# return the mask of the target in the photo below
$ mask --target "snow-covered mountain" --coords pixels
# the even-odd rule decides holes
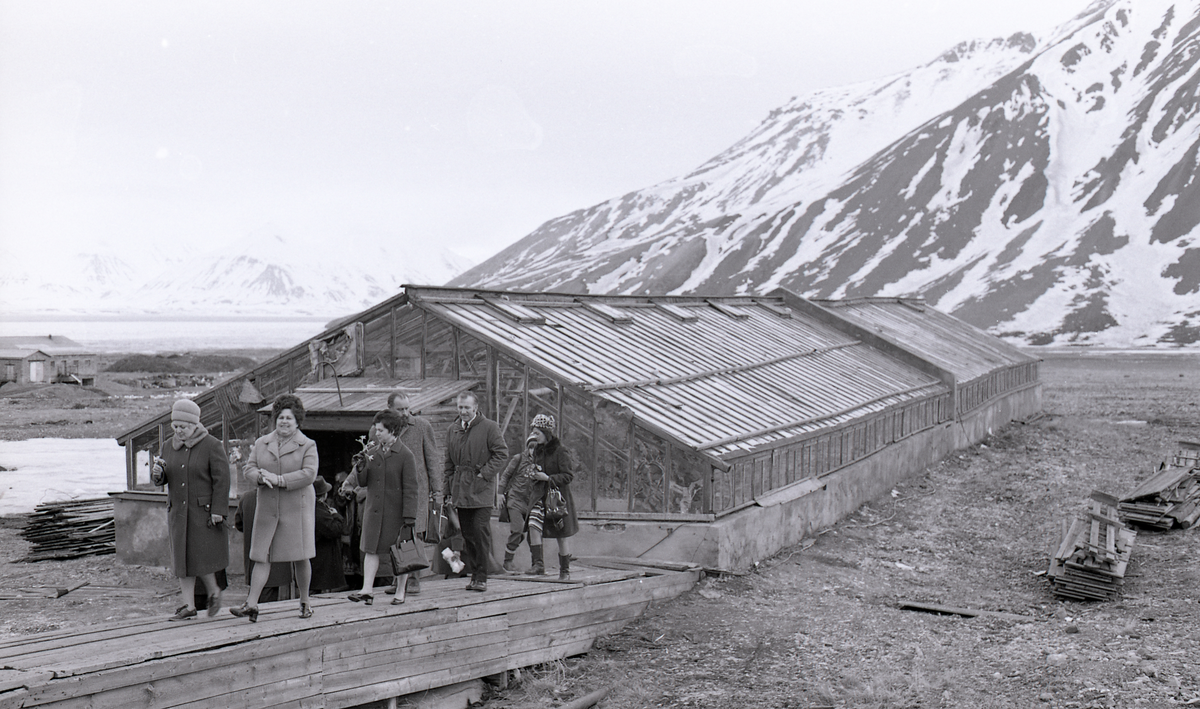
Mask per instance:
[[[402,283],[442,283],[471,265],[450,252],[425,247],[418,249],[389,248],[378,242],[349,248],[343,243],[318,247],[299,243],[272,232],[262,232],[210,251],[172,245],[169,249],[112,253],[80,253],[43,263],[43,271],[32,271],[33,265],[20,267],[20,260],[0,252],[0,258],[15,266],[0,274],[0,305],[5,313],[48,315],[175,315],[297,317],[305,316],[331,318],[362,310],[398,293]]]
[[[815,298],[920,294],[936,307],[1020,343],[1083,343],[1123,346],[1200,342],[1200,183],[1200,0],[1100,0],[1041,42],[1028,35],[960,45],[927,65],[887,79],[809,94],[776,110],[750,135],[688,175],[553,220],[496,256],[455,278],[452,285],[617,293],[763,293],[781,285]]]

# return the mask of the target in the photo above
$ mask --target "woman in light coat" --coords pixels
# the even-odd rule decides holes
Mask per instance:
[[[315,491],[313,485],[318,469],[317,445],[299,430],[305,414],[300,398],[291,394],[282,394],[273,403],[272,414],[276,429],[256,440],[243,470],[247,481],[258,486],[257,503],[253,525],[250,558],[254,562],[247,601],[239,608],[230,608],[232,614],[257,622],[259,597],[268,580],[271,563],[290,562],[300,598],[300,617],[307,618],[313,614],[308,598],[311,579],[311,560],[315,555]]]
[[[215,615],[221,606],[221,593],[215,573],[226,568],[228,561],[228,544],[224,522],[228,514],[230,480],[228,458],[223,445],[200,423],[200,406],[188,399],[179,399],[172,407],[171,424],[174,435],[152,466],[151,475],[153,483],[168,486],[168,520],[174,571],[179,580],[184,603],[169,620],[186,620],[196,617],[195,593],[197,576],[202,579],[208,594],[207,615]]]

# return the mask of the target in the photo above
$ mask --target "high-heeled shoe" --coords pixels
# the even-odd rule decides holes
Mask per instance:
[[[248,618],[250,622],[257,622],[259,613],[259,610],[257,606],[251,607],[247,603],[243,603],[240,607],[234,608],[232,607],[229,609],[230,613],[236,617],[244,617]]]
[[[212,617],[216,616],[222,606],[222,591],[217,591],[219,592],[209,599],[206,613],[208,617]]]
[[[310,618],[313,614],[311,606],[307,603],[300,603],[300,618],[305,619]]]

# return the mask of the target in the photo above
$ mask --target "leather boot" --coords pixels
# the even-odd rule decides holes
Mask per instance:
[[[527,573],[527,575],[537,575],[535,576],[545,575],[545,570],[543,558],[543,545],[530,545],[531,556],[533,563],[532,567]]]
[[[514,564],[514,552],[506,550],[503,563],[503,570],[509,574],[518,574],[517,570]]]
[[[570,580],[570,570],[569,565],[571,557],[559,555],[559,581],[566,581]]]

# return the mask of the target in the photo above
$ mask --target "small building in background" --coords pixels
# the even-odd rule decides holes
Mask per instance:
[[[420,414],[432,420],[441,447],[460,392],[474,391],[486,416],[498,422],[512,454],[519,451],[534,415],[551,413],[574,460],[573,494],[582,527],[573,551],[580,556],[615,556],[697,563],[708,568],[743,569],[829,525],[955,450],[985,439],[993,429],[1041,411],[1038,360],[978,329],[908,298],[817,303],[782,289],[764,296],[606,296],[407,286],[399,295],[332,325],[327,331],[196,396],[204,426],[227,443],[236,470],[248,442],[270,429],[269,404],[280,393],[298,394],[307,412],[302,430],[317,443],[321,475],[330,480],[348,468],[374,413],[384,408],[388,392],[404,391]],[[117,496],[118,555],[130,563],[165,563],[165,494],[149,483],[148,462],[169,437],[169,405],[162,414],[117,437],[127,450],[128,491]]]
[[[94,385],[98,366],[98,356],[75,341],[62,336],[49,335],[45,336],[0,336],[0,383],[68,383],[89,386]]]

